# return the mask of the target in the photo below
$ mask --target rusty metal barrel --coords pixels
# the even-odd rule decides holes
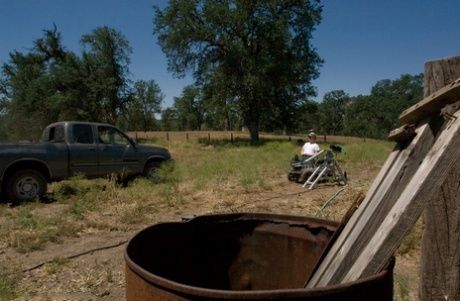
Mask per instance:
[[[394,259],[389,263],[386,269],[377,275],[349,283],[312,289],[303,288],[305,283],[328,242],[338,225],[334,222],[305,217],[267,214],[228,214],[200,216],[184,222],[161,223],[143,229],[131,239],[125,250],[126,272],[126,293],[127,301],[159,300],[164,301],[187,300],[353,300],[393,300],[393,275]]]

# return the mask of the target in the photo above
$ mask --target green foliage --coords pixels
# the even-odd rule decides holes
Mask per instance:
[[[161,120],[161,126],[164,131],[171,131],[178,130],[179,126],[177,112],[174,108],[166,108],[166,109],[162,111]]]
[[[307,101],[299,107],[299,108],[295,113],[294,120],[294,124],[293,131],[296,132],[304,132],[302,133],[308,132],[311,130],[319,132],[319,125],[320,127],[319,120],[320,120],[319,115],[319,104],[314,101]]]
[[[7,131],[12,133],[12,138],[35,139],[39,138],[39,132],[43,125],[58,114],[51,104],[53,99],[57,94],[57,81],[51,76],[50,72],[55,69],[55,65],[62,63],[65,59],[66,53],[60,42],[61,38],[55,27],[54,30],[45,30],[44,37],[35,41],[31,52],[26,54],[16,51],[10,52],[10,61],[2,66],[2,78],[1,82],[2,86],[0,90],[2,94],[3,107],[7,115],[5,119]]]
[[[81,42],[85,48],[82,58],[83,65],[86,70],[91,70],[87,75],[85,82],[88,87],[88,93],[86,101],[94,103],[93,112],[101,121],[115,124],[119,113],[124,107],[125,103],[129,101],[129,92],[128,79],[130,58],[129,57],[132,51],[128,41],[124,35],[114,29],[105,26],[94,29],[90,34],[82,35]]]
[[[398,117],[402,111],[423,98],[423,74],[413,76],[406,74],[395,80],[382,80],[372,87],[371,94],[367,96],[360,96],[353,98],[345,113],[344,132],[347,135],[381,138],[385,138],[391,130],[399,126]]]
[[[294,108],[308,96],[315,94],[310,81],[318,76],[318,70],[321,60],[310,45],[311,33],[320,21],[321,7],[318,1],[283,1],[279,0],[261,1],[245,1],[231,0],[220,2],[202,0],[198,1],[181,0],[169,2],[165,9],[155,8],[154,31],[163,50],[167,56],[170,70],[180,76],[192,69],[196,80],[211,94],[213,101],[232,102],[251,134],[252,142],[257,141],[261,119],[276,113],[284,123],[288,124]]]
[[[335,90],[325,94],[323,100],[320,104],[318,109],[319,111],[319,124],[321,133],[325,133],[335,135],[340,135],[343,131],[344,125],[344,121],[346,106],[350,101],[350,97],[342,90]]]
[[[141,80],[135,82],[131,96],[131,100],[126,106],[123,118],[120,121],[120,126],[128,130],[141,130],[145,131],[154,130],[158,130],[160,127],[155,117],[155,113],[161,113],[161,104],[164,97],[158,84],[154,80],[148,81]]]
[[[124,124],[127,128],[135,120],[142,129],[151,129],[155,120],[153,114],[158,112],[162,97],[159,87],[152,81],[137,81],[132,88],[128,78],[131,49],[125,36],[114,29],[105,26],[94,29],[91,33],[82,36],[81,42],[84,49],[81,56],[67,50],[62,44],[62,38],[56,27],[44,31],[44,36],[33,41],[34,47],[28,52],[23,53],[16,51],[11,52],[9,61],[2,66],[0,78],[0,140],[37,140],[43,128],[50,123],[65,120],[80,120],[104,122],[116,124],[121,114],[125,113]]]
[[[204,111],[203,104],[199,89],[193,86],[185,86],[180,97],[174,97],[174,103],[173,108],[175,109],[177,116],[177,121],[179,126],[179,130],[200,130],[203,124],[204,120]]]

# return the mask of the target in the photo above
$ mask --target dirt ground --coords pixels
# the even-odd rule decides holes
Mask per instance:
[[[268,192],[246,193],[234,187],[220,187],[214,191],[206,191],[187,199],[180,206],[160,208],[153,220],[146,224],[138,225],[127,231],[105,230],[82,233],[79,237],[65,239],[59,243],[50,243],[42,250],[22,254],[0,245],[0,260],[23,271],[28,269],[18,277],[19,287],[23,293],[19,300],[125,300],[124,281],[124,255],[125,242],[139,230],[148,225],[164,221],[179,221],[183,216],[191,214],[197,215],[214,213],[235,212],[267,212],[281,214],[306,215],[339,221],[359,192],[366,192],[371,180],[375,175],[374,171],[365,171],[360,175],[355,175],[333,201],[321,211],[321,206],[333,195],[343,188],[335,185],[322,184],[316,189],[310,191],[300,185],[287,181],[285,177],[271,180],[275,183]],[[413,250],[403,256],[398,256],[395,274],[395,298],[399,300],[417,300],[417,275],[419,250]],[[70,259],[66,258],[85,252],[89,253]],[[48,261],[52,261],[33,270],[35,266]],[[48,210],[53,210],[53,206],[63,206],[51,203]]]

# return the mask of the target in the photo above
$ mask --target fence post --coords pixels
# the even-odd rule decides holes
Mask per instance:
[[[211,136],[209,132],[208,135],[208,144],[211,144]]]
[[[326,135],[324,135],[323,139],[324,137],[324,142],[328,141],[326,139]]]
[[[189,142],[189,134],[187,131],[186,136],[186,141]]]
[[[166,132],[166,140],[169,141],[169,132]]]
[[[233,133],[231,131],[231,143],[233,146],[234,142]]]
[[[460,233],[457,228],[460,223],[460,193],[457,187],[460,180],[460,160],[456,161],[445,181],[439,189],[439,194],[425,207],[424,218],[425,225],[422,240],[420,284],[420,297],[421,301],[434,300],[458,300],[460,293],[460,246]],[[454,81],[460,76],[460,56],[426,62],[424,74],[424,96],[426,97]]]

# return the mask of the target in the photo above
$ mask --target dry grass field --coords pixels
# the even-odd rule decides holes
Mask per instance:
[[[358,194],[365,193],[392,147],[391,143],[358,138],[345,140],[335,139],[343,145],[345,151],[337,159],[349,175],[349,183],[331,204],[322,210],[323,203],[341,188],[333,184],[321,184],[317,189],[310,191],[286,179],[290,158],[299,151],[296,141],[299,137],[291,137],[291,141],[276,141],[275,137],[267,137],[259,146],[249,146],[246,139],[235,134],[233,144],[227,133],[211,133],[211,142],[207,141],[208,136],[193,136],[190,132],[188,142],[185,133],[171,133],[168,140],[164,132],[157,136],[141,136],[138,132],[138,139],[150,139],[146,142],[168,146],[175,160],[175,167],[167,165],[160,170],[163,182],[153,185],[141,177],[122,187],[113,179],[89,180],[79,177],[50,185],[48,199],[12,207],[6,204],[0,205],[0,300],[124,300],[124,242],[145,226],[164,221],[180,220],[183,215],[237,212],[264,212],[284,214],[317,216],[325,219],[340,220]],[[422,226],[420,222],[398,251],[395,275],[395,299],[400,300],[417,300],[417,272],[420,247],[419,243]],[[334,142],[332,138],[327,137],[327,143]]]

